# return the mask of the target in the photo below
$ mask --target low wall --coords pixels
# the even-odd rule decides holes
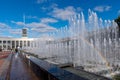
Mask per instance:
[[[41,80],[92,80],[93,78],[84,77],[73,73],[69,71],[67,71],[55,65],[39,59],[33,56],[30,56],[29,53],[21,53],[21,56],[24,61],[27,65],[27,66],[31,68],[34,73],[37,74],[35,75],[41,79],[39,80],[43,79]],[[86,74],[85,71],[82,72],[85,73],[84,75],[87,76],[87,75],[93,77],[97,77],[93,79],[97,80],[99,79],[100,80],[111,80],[104,77],[89,73],[86,72]]]
[[[49,63],[45,61],[44,61],[32,56],[28,56],[28,54],[22,53],[21,56],[24,61],[27,65],[28,66],[31,68],[36,75],[38,77],[43,80],[88,80],[88,79],[78,76],[72,73],[67,71],[60,68],[55,65]]]

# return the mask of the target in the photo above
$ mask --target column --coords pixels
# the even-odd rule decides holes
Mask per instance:
[[[18,45],[20,48],[20,40],[18,40]]]
[[[8,50],[8,41],[6,39],[6,45],[5,43],[6,47],[6,50]]]
[[[1,40],[2,48],[3,50],[3,40]]]
[[[27,43],[28,43],[26,39],[26,49],[28,47]]]
[[[34,46],[34,41],[32,41],[32,49]]]
[[[30,41],[30,49],[32,46],[32,41]]]
[[[14,45],[16,49],[16,39],[14,42],[15,45]]]
[[[10,47],[12,50],[12,40],[10,40]]]
[[[24,40],[22,40],[22,48],[24,48]]]

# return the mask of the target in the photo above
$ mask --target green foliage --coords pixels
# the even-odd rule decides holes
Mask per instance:
[[[115,19],[115,22],[120,22],[120,17],[119,15],[117,19]]]
[[[120,80],[120,74],[116,75],[113,77],[113,80]]]
[[[119,15],[117,19],[115,19],[115,21],[118,25],[120,28],[120,17]]]

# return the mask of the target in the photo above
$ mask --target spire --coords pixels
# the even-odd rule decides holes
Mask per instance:
[[[24,25],[22,31],[22,36],[23,38],[27,38],[27,29],[25,27],[25,14],[23,14],[23,23]]]
[[[25,29],[25,14],[23,14],[23,19],[24,27]]]

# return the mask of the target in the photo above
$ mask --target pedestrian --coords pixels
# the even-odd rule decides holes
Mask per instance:
[[[2,52],[2,48],[0,48],[0,52]]]
[[[17,47],[15,50],[16,54],[18,51]]]

